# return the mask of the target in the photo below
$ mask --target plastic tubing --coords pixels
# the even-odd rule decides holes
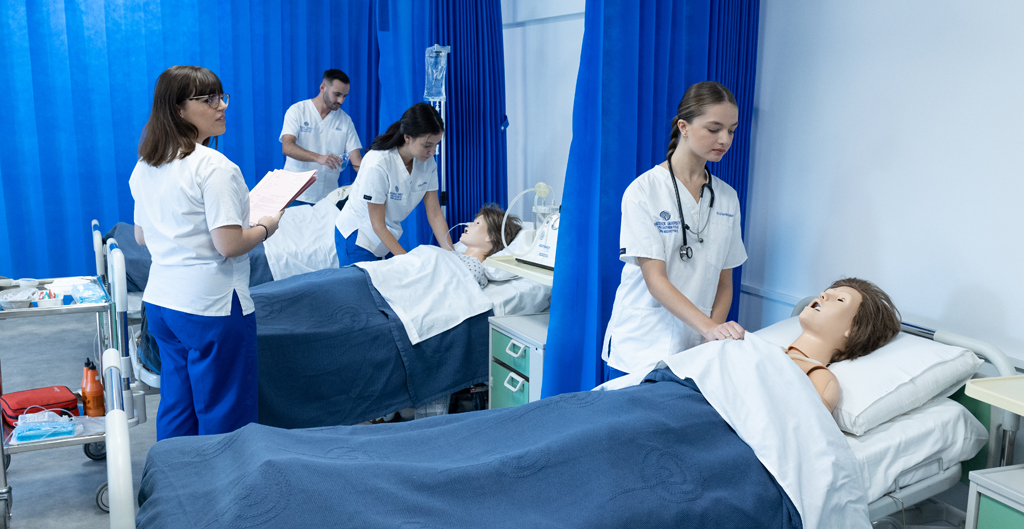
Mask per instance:
[[[457,228],[461,226],[467,226],[471,223],[467,222],[463,222],[465,223],[460,223],[455,225],[451,228],[448,231],[447,236],[446,234],[446,239],[450,239],[451,232]],[[453,246],[449,246],[450,250],[454,251],[454,247]],[[445,242],[440,243],[443,245],[444,243]]]
[[[535,186],[526,189],[518,194],[510,203],[503,218],[501,229],[501,236],[504,247],[508,250],[508,243],[505,238],[505,227],[510,210],[516,201],[528,192],[533,191],[537,193],[537,197],[541,198],[545,198],[550,194],[551,190],[550,186],[542,182],[538,182]],[[538,240],[534,236],[534,240],[526,251],[521,254],[516,254],[509,248],[509,253],[514,257],[520,257],[530,252]],[[535,205],[537,205],[537,198],[535,198]],[[535,230],[540,227],[535,226]]]

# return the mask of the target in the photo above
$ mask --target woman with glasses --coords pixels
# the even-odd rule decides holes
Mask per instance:
[[[257,419],[257,358],[255,309],[248,290],[250,268],[247,253],[276,232],[282,213],[260,219],[255,226],[249,227],[249,192],[238,166],[209,146],[210,140],[226,132],[225,113],[229,98],[216,75],[205,67],[175,66],[164,71],[157,79],[152,109],[138,148],[140,157],[129,182],[135,205],[135,234],[137,242],[148,247],[153,258],[144,297],[150,334],[158,341],[161,360],[161,401],[157,418],[157,439],[230,432]]]
[[[738,122],[738,108],[733,94],[719,82],[705,81],[687,88],[674,115],[666,160],[633,180],[623,195],[620,240],[620,259],[625,262],[602,349],[607,378],[652,369],[663,357],[694,347],[704,341],[743,338],[744,329],[735,322],[726,322],[733,294],[732,269],[742,264],[747,256],[741,239],[739,202],[735,190],[710,173],[705,163],[721,161],[731,145]]]

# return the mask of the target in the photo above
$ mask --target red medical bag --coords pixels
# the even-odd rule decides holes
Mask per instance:
[[[12,426],[17,426],[17,422],[20,415],[25,414],[27,408],[32,407],[27,413],[35,413],[50,410],[62,415],[79,415],[78,408],[78,398],[67,386],[54,386],[3,394],[0,398],[0,405],[2,405],[3,421]],[[67,413],[62,413],[60,409]]]

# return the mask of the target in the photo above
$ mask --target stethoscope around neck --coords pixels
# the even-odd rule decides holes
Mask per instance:
[[[685,222],[677,180],[674,175],[670,157],[667,163],[674,189],[683,237],[683,243],[679,250],[680,260],[685,261],[692,258],[693,254],[693,249],[688,243],[687,232],[693,233],[697,238],[698,243],[703,243],[702,233],[705,231],[710,220],[710,211],[714,204],[715,197],[712,185],[712,176],[706,164],[705,163],[704,169],[706,177],[706,181],[701,187],[697,205],[698,207],[697,231],[693,232]],[[702,228],[701,224],[701,206],[705,187],[709,193],[709,216]]]

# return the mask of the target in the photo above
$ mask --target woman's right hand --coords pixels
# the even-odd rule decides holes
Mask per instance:
[[[731,339],[742,340],[745,334],[745,330],[735,321],[729,321],[715,326],[711,328],[703,334],[706,341],[709,342],[718,340]]]
[[[283,216],[284,210],[282,210],[272,216],[265,216],[260,218],[257,224],[261,224],[267,228],[267,238],[273,235],[278,229],[280,220]]]

